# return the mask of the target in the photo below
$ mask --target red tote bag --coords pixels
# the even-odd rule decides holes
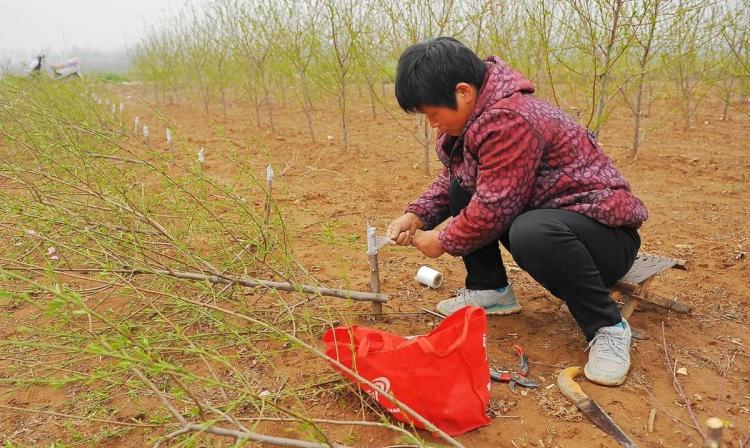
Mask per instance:
[[[485,412],[489,402],[490,381],[488,360],[486,353],[486,313],[481,307],[465,307],[446,318],[430,333],[412,338],[408,338],[373,329],[356,326],[331,328],[323,336],[327,354],[378,386],[379,390],[358,382],[344,372],[342,374],[356,383],[397,419],[423,429],[423,425],[413,420],[379,392],[391,392],[396,398],[417,412],[449,435],[458,435],[491,423]]]

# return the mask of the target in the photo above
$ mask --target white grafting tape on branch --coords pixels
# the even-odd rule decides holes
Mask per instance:
[[[168,147],[170,151],[173,149],[172,144],[173,140],[172,139],[172,135],[171,130],[167,128],[166,131],[166,138],[168,145]]]
[[[134,128],[133,133],[137,135],[140,125],[140,117],[138,116],[137,115],[134,119]]]
[[[265,209],[264,218],[264,222],[267,226],[270,221],[271,201],[271,197],[272,185],[274,176],[274,172],[270,162],[266,169],[267,191]]]
[[[144,124],[143,129],[142,127],[143,133],[143,140],[145,144],[148,144],[150,132],[148,126]]]
[[[442,273],[438,271],[427,266],[421,266],[417,272],[415,279],[420,283],[430,288],[439,288],[442,283],[443,277]]]
[[[377,234],[376,227],[367,222],[366,228],[368,249],[367,251],[370,270],[370,285],[372,293],[380,293],[379,263],[378,262],[378,249],[391,242],[390,238],[386,237],[378,237]],[[372,301],[372,310],[373,314],[378,315],[382,314],[382,303]]]
[[[376,227],[372,226],[370,226],[368,222],[367,233],[367,240],[368,244],[367,255],[376,255],[379,249],[383,247],[392,243],[391,237],[385,236],[377,236]]]
[[[197,158],[198,161],[201,165],[201,167],[204,162],[205,164],[205,151],[203,147],[200,147],[200,148],[197,155],[198,159]]]
[[[125,106],[123,102],[122,101],[119,105],[119,111],[121,115],[124,112],[124,108]]]
[[[114,103],[113,105],[112,103],[111,108],[112,119],[115,120],[116,116],[116,107]]]

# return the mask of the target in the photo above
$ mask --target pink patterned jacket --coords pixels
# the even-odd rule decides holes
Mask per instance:
[[[611,227],[627,226],[637,228],[647,219],[648,213],[643,203],[631,193],[629,185],[597,143],[593,134],[557,108],[531,95],[534,91],[533,83],[497,57],[486,59],[488,70],[476,104],[461,137],[439,135],[436,146],[437,155],[445,167],[428,190],[408,206],[407,211],[416,214],[423,221],[425,230],[432,229],[450,216],[449,189],[452,178],[458,178],[463,188],[473,194],[469,205],[447,224],[438,239],[446,252],[456,256],[465,255],[499,238],[502,233],[508,230],[515,217],[528,210],[545,208],[562,209],[581,213]]]

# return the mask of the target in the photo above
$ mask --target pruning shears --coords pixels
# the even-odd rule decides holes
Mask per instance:
[[[520,365],[518,373],[507,370],[500,370],[490,369],[490,375],[491,379],[497,382],[507,382],[511,391],[515,394],[517,394],[516,385],[520,385],[527,388],[535,388],[539,387],[539,383],[527,378],[529,370],[528,358],[526,356],[522,347],[518,345],[512,345],[519,357]]]

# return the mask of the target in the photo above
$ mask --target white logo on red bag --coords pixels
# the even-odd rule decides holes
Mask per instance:
[[[378,377],[371,381],[375,387],[371,390],[366,392],[369,394],[377,401],[379,398],[379,393],[387,394],[390,390],[391,384],[389,379],[385,377]]]
[[[375,387],[371,388],[374,390],[365,391],[370,395],[377,401],[379,402],[379,394],[386,394],[390,392],[391,383],[389,379],[385,377],[378,377],[371,381]],[[391,414],[399,413],[402,411],[398,408],[395,407],[391,408],[386,408]]]

